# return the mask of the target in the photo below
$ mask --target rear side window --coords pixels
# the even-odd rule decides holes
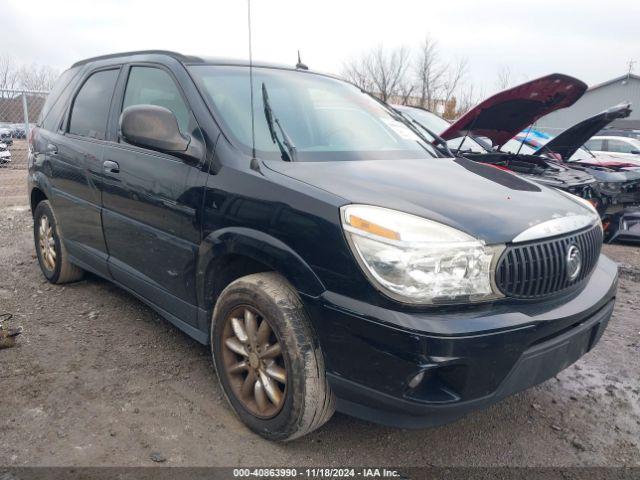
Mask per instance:
[[[57,130],[60,120],[61,115],[66,103],[66,99],[69,95],[69,86],[78,74],[79,70],[77,67],[65,71],[60,75],[53,88],[48,95],[40,114],[40,118],[38,121],[38,125],[48,130]]]
[[[609,139],[608,141],[609,151],[617,153],[630,153],[633,149],[632,145],[624,141],[619,140],[615,140]]]
[[[97,139],[105,139],[105,133],[111,100],[119,71],[117,68],[113,70],[106,70],[97,72],[91,75],[81,88],[74,101],[69,124],[69,133]]]
[[[190,113],[172,77],[165,71],[161,69],[152,67],[132,67],[128,79],[123,105],[123,109],[130,106],[137,105],[151,105],[164,107],[172,111],[176,117],[181,131],[188,132]]]

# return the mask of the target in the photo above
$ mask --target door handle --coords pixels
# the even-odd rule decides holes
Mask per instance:
[[[58,148],[55,144],[49,143],[46,148],[46,153],[52,155],[56,155],[58,152]]]
[[[108,160],[103,162],[103,166],[105,173],[119,173],[119,167],[118,163],[113,161]]]

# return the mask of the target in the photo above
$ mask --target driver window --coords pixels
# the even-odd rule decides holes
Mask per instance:
[[[131,68],[124,97],[123,109],[130,106],[144,104],[164,107],[172,111],[176,117],[179,127],[182,132],[189,132],[190,113],[180,94],[179,90],[171,76],[165,71],[161,69],[153,67],[140,67],[136,66]]]

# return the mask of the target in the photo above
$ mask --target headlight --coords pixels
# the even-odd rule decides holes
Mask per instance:
[[[341,208],[343,228],[355,256],[372,283],[390,297],[406,303],[425,304],[480,301],[503,296],[493,286],[494,259],[498,258],[505,246],[489,246],[465,233],[440,223],[412,215],[380,207],[361,205],[349,205]]]

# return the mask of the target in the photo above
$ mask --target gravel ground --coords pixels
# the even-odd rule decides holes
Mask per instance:
[[[16,347],[0,351],[0,465],[94,466],[119,465],[163,465],[232,466],[237,465],[272,466],[303,465],[486,466],[569,466],[584,465],[615,466],[640,464],[640,248],[607,245],[604,252],[622,264],[619,297],[613,318],[599,345],[576,364],[540,386],[514,396],[486,410],[474,413],[453,424],[425,430],[404,430],[382,427],[337,414],[326,426],[306,437],[285,445],[268,442],[246,430],[228,408],[217,384],[207,349],[184,335],[132,296],[93,275],[74,285],[50,286],[39,271],[32,246],[32,220],[25,206],[0,207],[0,312],[14,313],[14,322],[26,328]]]

